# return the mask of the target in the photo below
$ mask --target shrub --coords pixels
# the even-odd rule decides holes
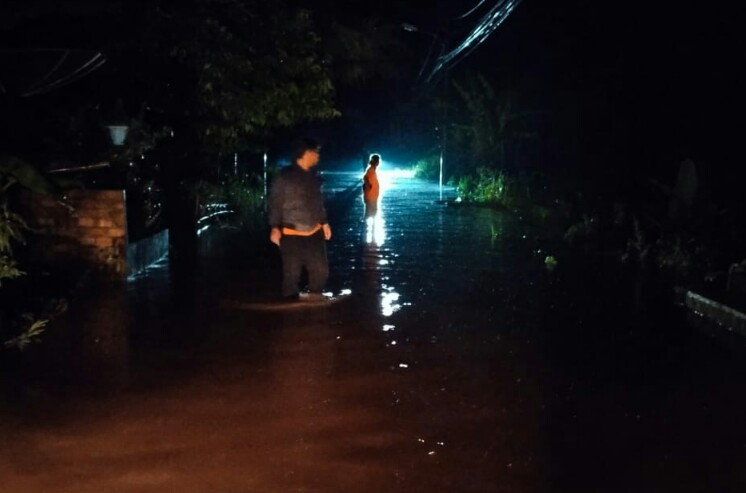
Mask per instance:
[[[39,339],[49,321],[64,310],[64,305],[60,304],[53,310],[44,310],[40,313],[22,312],[26,304],[18,301],[29,296],[20,296],[16,286],[3,284],[3,280],[9,281],[27,275],[19,267],[14,257],[13,246],[24,242],[23,233],[28,231],[28,227],[19,214],[15,213],[8,204],[12,192],[20,188],[24,188],[47,194],[53,186],[32,166],[14,157],[0,156],[0,288],[4,288],[0,295],[1,306],[0,313],[0,347],[23,349],[31,343]]]
[[[212,183],[204,183],[201,187],[201,203],[205,206],[217,204],[225,204],[229,210],[233,212],[239,223],[245,226],[257,224],[261,217],[264,202],[263,185],[259,177],[250,175],[229,177],[218,184]]]
[[[423,179],[435,180],[439,179],[440,161],[440,155],[432,155],[425,158],[418,160],[414,167],[415,173],[415,177]]]
[[[515,206],[519,198],[515,195],[519,188],[517,187],[514,179],[506,174],[501,170],[495,170],[483,167],[478,169],[476,175],[465,175],[459,178],[457,182],[457,188],[459,196],[462,201],[481,203],[497,204],[509,207]]]
[[[584,214],[582,219],[569,227],[564,236],[565,241],[572,245],[585,242],[595,237],[598,233],[599,218],[597,214],[590,215]]]

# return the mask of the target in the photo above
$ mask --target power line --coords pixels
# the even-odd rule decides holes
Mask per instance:
[[[45,85],[41,85],[45,79],[51,75],[52,71],[41,81],[30,88],[22,95],[25,97],[41,94],[69,84],[77,80],[94,71],[100,67],[106,62],[106,58],[100,53],[96,53],[85,63],[74,71],[63,75],[54,81]],[[55,71],[60,66],[58,65],[53,71]]]
[[[47,48],[43,49],[0,49],[0,54],[20,55],[24,57],[26,62],[38,60],[40,56],[57,55],[57,59],[52,62],[50,69],[42,76],[22,90],[21,96],[26,97],[45,93],[69,84],[87,75],[101,67],[106,61],[105,55],[100,52],[96,52],[89,50],[78,50],[59,48]],[[0,93],[8,93],[7,85],[0,84]]]
[[[465,18],[472,14],[474,12],[485,3],[486,0],[479,0],[479,2],[471,9],[465,13],[455,18],[456,20],[460,20]]]
[[[432,55],[434,46],[440,41],[441,47],[439,56],[442,56],[445,52],[445,44],[435,36],[433,36],[433,40],[430,46],[424,62],[423,63],[415,81],[415,86],[419,83],[425,70],[426,66],[430,63],[431,55]]]
[[[471,31],[463,41],[453,50],[438,57],[435,65],[427,79],[429,82],[435,74],[442,69],[450,65],[454,65],[458,56],[467,56],[487,39],[505,20],[521,2],[523,0],[498,0],[492,8],[479,22]]]

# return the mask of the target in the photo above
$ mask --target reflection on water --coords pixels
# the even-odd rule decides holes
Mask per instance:
[[[0,420],[0,436],[9,437],[0,448],[0,491],[47,491],[50,484],[70,483],[66,491],[239,491],[401,491],[607,491],[641,491],[640,484],[658,484],[661,491],[744,491],[736,483],[744,435],[739,427],[745,408],[742,397],[743,361],[675,326],[609,327],[616,305],[597,295],[609,275],[603,271],[592,277],[558,269],[562,284],[545,275],[543,260],[513,217],[487,209],[450,208],[435,203],[438,187],[402,178],[389,188],[373,221],[361,222],[363,201],[341,205],[350,213],[334,221],[335,237],[329,244],[334,281],[354,292],[350,299],[323,310],[262,313],[217,309],[210,299],[225,293],[257,293],[271,282],[257,264],[274,257],[246,254],[243,243],[226,253],[212,230],[215,248],[190,277],[165,268],[152,270],[127,285],[126,292],[86,297],[87,308],[51,333],[65,338],[89,373],[142,382],[137,392],[90,406],[65,419],[16,427]],[[718,473],[692,483],[694,462]],[[246,486],[246,470],[258,472]],[[713,412],[724,418],[713,424]],[[723,479],[712,488],[712,477]]]
[[[385,213],[386,207],[384,200],[385,192],[392,187],[392,182],[388,180],[381,180],[381,193],[379,199],[381,206],[365,204],[365,231],[364,246],[362,256],[362,264],[372,288],[376,290],[380,299],[380,314],[384,317],[389,317],[401,309],[400,295],[393,286],[383,284],[380,274],[382,270],[389,269],[392,265],[392,261],[388,258],[394,255],[392,251],[384,248],[387,238]],[[388,327],[394,326],[384,325],[384,330]],[[397,343],[392,341],[391,346]]]
[[[72,383],[84,381],[120,386],[129,383],[149,365],[166,354],[180,357],[182,349],[203,338],[216,310],[215,298],[222,292],[247,292],[241,280],[235,283],[236,273],[254,261],[237,260],[226,245],[230,239],[228,232],[215,231],[200,238],[200,253],[193,266],[182,268],[165,260],[129,280],[125,285],[88,296],[55,324],[60,340],[49,340],[49,348],[64,346],[64,350],[44,365],[65,368],[64,379]],[[436,278],[431,278],[430,262],[437,263],[448,257],[451,243],[443,238],[441,229],[454,226],[444,221],[444,209],[429,210],[427,196],[432,188],[420,181],[382,173],[380,199],[375,213],[362,221],[364,202],[359,197],[348,215],[339,221],[330,254],[335,292],[361,299],[380,317],[381,330],[393,333],[397,321],[393,316],[415,301],[422,308],[419,297]],[[357,174],[339,174],[327,176],[328,189],[338,191],[354,185],[358,179]],[[426,244],[431,249],[428,261],[424,262],[419,251]],[[350,203],[339,205],[332,203],[332,207],[350,207]]]
[[[395,288],[386,288],[389,290],[383,292],[381,298],[381,312],[384,317],[388,317],[392,315],[399,310],[401,306],[398,302],[400,297],[399,293],[392,290]]]
[[[376,213],[371,216],[366,216],[366,229],[365,242],[366,246],[370,246],[375,247],[376,250],[383,246],[386,240],[386,225],[382,208],[378,208]]]
[[[132,350],[131,343],[132,316],[126,292],[122,289],[108,288],[95,293],[90,292],[85,295],[85,300],[80,299],[65,313],[58,318],[39,346],[32,348],[34,366],[32,372],[38,374],[43,381],[60,390],[78,386],[81,390],[116,389],[125,387],[130,383]]]

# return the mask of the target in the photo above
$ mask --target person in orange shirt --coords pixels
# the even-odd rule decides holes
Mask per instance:
[[[380,155],[376,154],[371,154],[368,167],[363,178],[363,195],[365,206],[365,217],[367,218],[376,216],[377,212],[377,208],[380,191],[380,186],[376,171],[380,163]]]

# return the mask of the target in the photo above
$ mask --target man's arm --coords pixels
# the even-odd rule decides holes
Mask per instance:
[[[281,231],[282,223],[282,204],[284,192],[284,181],[281,176],[277,176],[271,187],[268,199],[268,222],[271,228],[270,235],[270,241],[279,247],[282,235]]]
[[[280,229],[276,227],[272,227],[270,233],[270,241],[275,244],[275,245],[280,246],[281,239],[282,237],[282,233]]]

